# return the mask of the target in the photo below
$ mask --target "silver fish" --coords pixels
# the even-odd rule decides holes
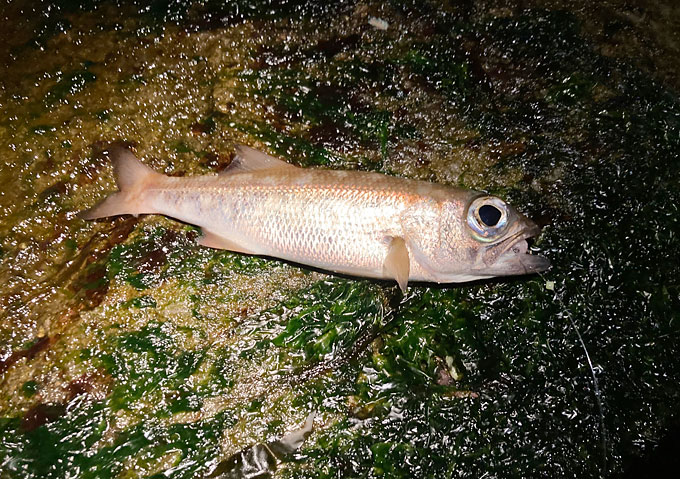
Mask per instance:
[[[248,254],[270,256],[334,272],[356,276],[395,280],[404,291],[408,281],[455,283],[493,277],[541,272],[549,267],[548,259],[528,253],[526,239],[539,234],[538,226],[500,199],[480,192],[368,172],[300,168],[245,146],[238,146],[236,156],[227,169],[217,175],[182,178],[165,176],[144,165],[127,149],[115,146],[109,149],[119,190],[91,209],[81,212],[81,218],[91,219],[124,214],[161,214],[201,227],[203,234],[199,241],[200,245]]]

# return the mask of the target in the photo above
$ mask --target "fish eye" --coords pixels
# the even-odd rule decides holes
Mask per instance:
[[[468,209],[467,220],[468,224],[476,238],[481,241],[492,241],[504,232],[508,222],[508,207],[505,202],[498,198],[489,196],[474,199]]]
[[[491,205],[485,204],[480,207],[478,211],[479,217],[483,223],[487,226],[492,227],[497,225],[502,215],[501,211],[496,207]]]

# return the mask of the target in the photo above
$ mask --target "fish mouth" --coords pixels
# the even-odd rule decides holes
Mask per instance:
[[[501,242],[489,247],[487,255],[489,262],[484,268],[483,273],[493,276],[505,276],[538,273],[545,271],[550,268],[550,262],[547,258],[540,256],[531,254],[529,251],[528,239],[536,237],[540,232],[540,228],[531,221],[525,228],[510,236]]]

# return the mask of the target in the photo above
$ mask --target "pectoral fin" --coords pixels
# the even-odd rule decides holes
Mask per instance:
[[[235,242],[214,233],[204,230],[203,229],[203,234],[198,240],[198,244],[202,246],[218,249],[223,249],[246,254],[257,254],[257,253]]]
[[[410,263],[409,252],[404,239],[400,237],[394,237],[391,241],[388,250],[388,252],[383,265],[383,269],[385,276],[395,279],[403,293],[406,291],[410,269]]]

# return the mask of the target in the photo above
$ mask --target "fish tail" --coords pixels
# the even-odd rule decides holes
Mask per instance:
[[[115,178],[119,191],[110,195],[92,208],[80,212],[78,216],[83,219],[95,219],[104,217],[128,214],[136,215],[140,214],[153,213],[148,205],[144,194],[145,190],[165,177],[142,163],[126,148],[119,146],[113,146],[109,148],[109,157],[113,164]]]

